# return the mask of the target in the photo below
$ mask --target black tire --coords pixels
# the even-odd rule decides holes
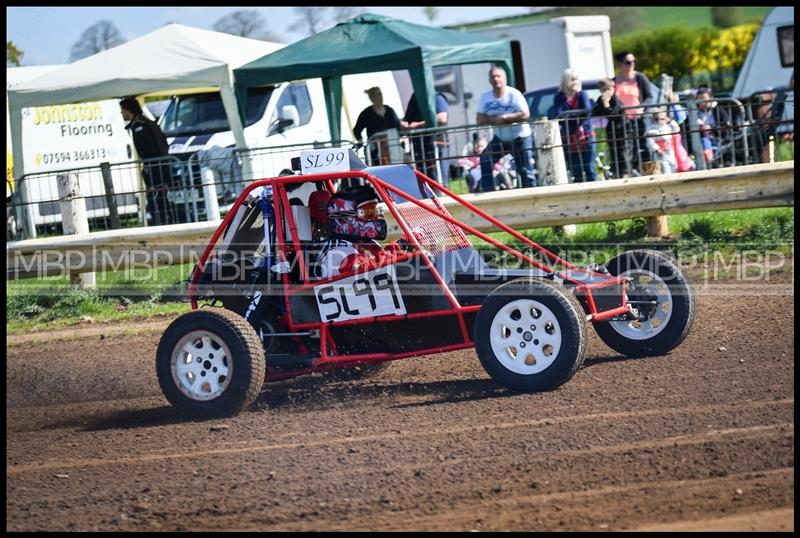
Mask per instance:
[[[638,357],[662,355],[675,348],[686,338],[693,322],[695,311],[695,298],[694,291],[686,275],[670,256],[661,252],[650,250],[633,250],[620,254],[605,266],[612,275],[618,276],[630,270],[645,270],[657,275],[662,280],[669,294],[669,316],[662,329],[651,337],[641,339],[629,338],[614,327],[634,326],[622,325],[623,322],[595,322],[595,331],[607,345],[616,351],[630,357]],[[635,286],[628,285],[629,300],[644,297],[639,295]],[[645,307],[652,316],[657,307]]]
[[[263,385],[265,377],[265,356],[261,342],[252,326],[236,313],[222,308],[206,307],[184,314],[171,323],[161,338],[157,351],[156,362],[157,377],[163,393],[175,408],[193,415],[214,416],[232,416],[239,413],[256,399]],[[184,342],[181,347],[202,344],[202,348],[212,352],[218,349],[223,349],[223,355],[214,358],[215,362],[204,359],[195,369],[199,374],[188,372],[182,376],[176,372],[181,358],[176,358],[176,369],[173,371],[173,355],[183,340],[193,335],[194,343]],[[210,390],[212,381],[224,386],[218,395],[192,397],[192,391],[196,394],[207,384]],[[191,389],[184,384],[191,381],[191,376],[197,377],[202,376],[198,389]],[[215,338],[207,348],[199,336],[204,333]],[[220,375],[217,366],[233,369],[228,380],[224,374]],[[183,364],[194,366],[195,357],[191,355],[183,359],[191,361]],[[230,358],[222,347],[213,347],[214,344],[228,346]],[[207,377],[208,383],[202,383]]]
[[[514,280],[498,286],[486,299],[476,318],[473,333],[477,353],[483,367],[492,378],[508,388],[520,392],[534,392],[554,389],[572,378],[583,363],[587,339],[586,317],[576,297],[562,286],[549,280],[528,278]],[[510,360],[511,352],[507,350],[502,353],[503,357],[497,355],[492,344],[492,331],[506,331],[501,326],[493,326],[495,318],[502,309],[517,300],[531,300],[539,303],[551,311],[558,323],[560,346],[554,358],[544,357],[547,345],[534,338],[536,326],[532,325],[530,334],[525,329],[520,335],[520,343],[514,345],[519,355]],[[525,370],[534,370],[541,358],[543,364],[550,362],[543,370],[525,374]],[[517,350],[529,335],[531,339],[525,345],[526,351]],[[503,361],[523,371],[512,371]],[[509,339],[517,331],[509,331]],[[538,331],[547,329],[543,325]],[[528,363],[532,356],[534,363]]]

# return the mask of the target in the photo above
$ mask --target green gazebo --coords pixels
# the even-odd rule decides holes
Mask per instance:
[[[510,43],[460,31],[430,27],[374,14],[364,14],[255,60],[234,70],[235,83],[240,112],[245,109],[247,88],[290,81],[322,78],[332,140],[338,140],[342,99],[342,75],[391,70],[409,69],[414,91],[418,97],[422,113],[429,125],[435,125],[435,95],[432,69],[437,66],[492,62],[503,66],[508,74],[509,84],[514,85]]]

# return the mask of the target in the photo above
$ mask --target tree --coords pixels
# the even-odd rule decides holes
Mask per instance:
[[[311,35],[315,34],[322,30],[326,24],[327,13],[328,7],[295,7],[294,11],[299,17],[289,28],[290,31],[299,31]]]
[[[7,41],[7,67],[12,66],[21,66],[21,61],[24,53],[16,47],[12,41]]]
[[[242,37],[251,38],[269,41],[280,41],[277,35],[267,29],[265,21],[261,14],[255,10],[239,10],[224,16],[215,22],[212,27],[214,31],[222,32]]]
[[[713,25],[719,28],[729,28],[741,24],[743,17],[743,12],[742,7],[721,6],[711,7],[711,19]]]
[[[70,62],[76,61],[81,59],[122,44],[126,41],[113,23],[109,20],[101,20],[85,30],[78,41],[73,44],[70,51]]]
[[[438,17],[439,13],[439,9],[436,7],[424,7],[423,10],[430,23],[434,23],[432,22]]]

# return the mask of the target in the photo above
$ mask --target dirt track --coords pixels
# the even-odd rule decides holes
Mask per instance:
[[[253,408],[234,419],[199,422],[180,419],[161,395],[154,374],[154,353],[161,333],[157,326],[139,334],[115,334],[111,329],[70,340],[52,339],[47,343],[9,339],[7,373],[7,530],[493,530],[674,530],[681,529],[794,530],[794,375],[793,296],[745,297],[701,295],[694,328],[683,345],[667,356],[638,360],[621,357],[602,344],[591,329],[586,363],[571,381],[554,392],[531,395],[512,394],[489,379],[472,351],[398,361],[368,381],[329,382],[315,377],[268,385]]]

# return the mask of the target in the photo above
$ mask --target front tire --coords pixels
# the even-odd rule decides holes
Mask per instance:
[[[579,303],[573,294],[554,282],[538,279],[517,279],[499,286],[486,299],[476,318],[473,332],[478,356],[484,368],[491,377],[508,388],[520,392],[534,392],[554,389],[572,378],[583,362],[587,338],[586,317]]]
[[[611,275],[631,278],[626,291],[629,301],[640,301],[632,304],[638,309],[645,319],[637,321],[631,320],[599,322],[595,324],[595,331],[607,345],[616,351],[630,357],[662,355],[675,348],[686,338],[693,322],[695,307],[694,291],[682,269],[666,253],[650,250],[635,250],[622,253],[605,265]]]
[[[236,313],[222,308],[202,308],[180,316],[167,329],[162,337],[157,350],[156,367],[159,383],[164,394],[173,406],[180,410],[194,415],[215,416],[232,416],[238,414],[255,400],[263,385],[265,374],[265,356],[261,342],[252,326]]]

